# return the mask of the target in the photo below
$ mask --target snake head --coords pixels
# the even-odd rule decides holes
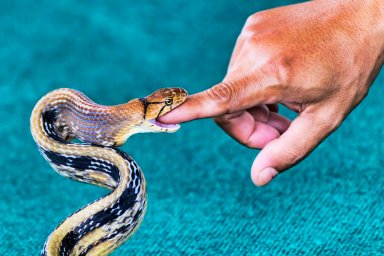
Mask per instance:
[[[133,100],[123,106],[125,115],[130,116],[127,123],[117,134],[114,138],[114,145],[118,146],[123,144],[130,136],[137,133],[158,132],[169,132],[167,133],[175,132],[180,128],[180,124],[164,124],[157,120],[157,118],[169,112],[181,104],[186,100],[188,95],[187,91],[181,88],[164,88],[156,91],[147,97]]]
[[[180,124],[165,124],[158,121],[157,118],[169,112],[184,102],[187,98],[188,94],[186,90],[182,88],[164,88],[156,91],[150,95],[144,98],[139,99],[142,103],[144,108],[143,113],[144,121],[142,124],[142,128],[149,132],[175,132],[180,128]]]

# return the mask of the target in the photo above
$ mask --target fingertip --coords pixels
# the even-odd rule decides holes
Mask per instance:
[[[169,112],[166,114],[157,118],[157,120],[163,123],[168,124],[175,124],[189,121],[195,119],[198,108],[196,108],[196,103],[192,100],[190,96],[189,96],[187,100],[182,104]]]
[[[180,123],[203,118],[212,117],[216,115],[222,113],[217,113],[217,108],[211,102],[206,100],[206,93],[202,92],[188,96],[187,100],[182,104],[173,110],[163,116],[159,117],[158,120],[167,124],[171,124]]]
[[[176,123],[180,123],[182,118],[182,113],[179,113],[179,110],[177,109],[174,110],[164,115],[157,118],[160,122],[167,124]]]
[[[267,184],[274,178],[278,175],[278,174],[277,170],[271,167],[268,167],[261,170],[257,170],[253,168],[252,167],[251,176],[253,183],[257,186],[263,186]]]

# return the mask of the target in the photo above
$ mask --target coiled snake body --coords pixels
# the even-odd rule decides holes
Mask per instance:
[[[48,256],[81,255],[106,255],[110,253],[130,237],[138,227],[144,216],[146,208],[146,183],[140,168],[130,156],[115,147],[122,145],[132,134],[143,132],[175,132],[180,125],[166,125],[159,122],[155,119],[168,112],[185,101],[188,93],[182,88],[166,88],[157,91],[145,98],[131,100],[125,104],[114,106],[104,106],[96,104],[83,94],[75,90],[69,89],[60,89],[50,92],[37,103],[31,115],[31,133],[42,155],[59,174],[78,181],[99,185],[111,189],[111,193],[87,205],[64,220],[51,234],[48,238],[41,253]],[[70,142],[75,138],[82,140],[83,144]]]

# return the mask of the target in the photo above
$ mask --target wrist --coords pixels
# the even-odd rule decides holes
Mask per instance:
[[[350,21],[348,23],[350,29],[355,30],[359,36],[363,40],[360,42],[366,45],[367,49],[376,49],[380,56],[384,54],[384,9],[383,0],[349,0],[345,1],[341,0],[327,0],[333,2],[337,2],[339,9],[343,14],[344,17],[349,17],[346,19]]]
[[[377,41],[379,45],[379,55],[378,59],[380,63],[379,65],[382,65],[384,61],[384,8],[383,1],[381,0],[369,0],[365,2],[364,0],[360,1],[361,0],[355,0],[356,2],[360,2],[360,5],[367,4],[367,12],[366,16],[371,18],[369,20],[368,28],[371,28],[373,37],[372,40],[377,40]]]
[[[343,40],[347,40],[347,44],[352,48],[363,50],[367,54],[376,57],[376,65],[381,66],[384,62],[384,7],[383,0],[319,0],[311,2],[314,4],[318,4],[317,9],[325,9],[326,11],[323,16],[331,20],[332,27],[337,31],[341,32]]]
[[[384,47],[384,5],[382,0],[349,0],[345,3],[350,7],[346,10],[355,14],[355,18],[358,24],[357,24],[360,29],[364,31],[372,32],[372,34],[377,35],[377,39],[379,40],[381,39],[382,44]],[[341,1],[337,0],[340,2],[345,2]]]
[[[354,13],[355,26],[363,39],[363,43],[367,50],[377,56],[377,64],[379,69],[384,63],[384,9],[383,0],[348,0],[349,8],[349,12]],[[340,0],[341,3],[345,1]]]

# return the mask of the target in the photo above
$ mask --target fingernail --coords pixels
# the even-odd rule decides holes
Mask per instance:
[[[272,179],[276,177],[278,175],[278,171],[275,169],[271,167],[267,167],[269,168],[266,168],[262,171],[266,171],[270,173]]]
[[[272,175],[272,179],[273,179],[279,174],[277,170],[273,168],[271,168],[272,170],[271,171]]]
[[[277,170],[271,167],[267,167],[260,172],[259,177],[259,182],[263,185],[269,183],[272,179],[276,177],[278,173]]]

